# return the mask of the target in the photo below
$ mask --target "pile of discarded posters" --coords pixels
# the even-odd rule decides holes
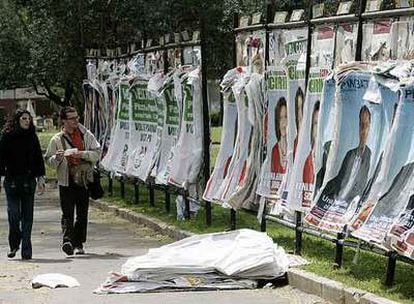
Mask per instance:
[[[105,283],[95,290],[95,293],[113,293],[152,292],[182,290],[248,289],[257,287],[257,279],[274,279],[284,275],[289,267],[289,258],[282,248],[273,243],[272,239],[263,233],[247,229],[242,229],[235,231],[192,236],[177,242],[154,249],[150,249],[147,254],[131,258],[123,265],[120,274],[112,273]]]

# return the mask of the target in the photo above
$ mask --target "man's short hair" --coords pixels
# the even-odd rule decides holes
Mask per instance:
[[[67,114],[70,113],[77,112],[77,111],[74,107],[68,106],[63,107],[60,111],[60,115],[59,115],[61,120],[67,119]]]

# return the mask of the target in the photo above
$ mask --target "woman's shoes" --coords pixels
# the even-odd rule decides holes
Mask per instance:
[[[7,255],[8,258],[14,258],[19,248],[15,248],[17,249],[13,249],[8,252]]]

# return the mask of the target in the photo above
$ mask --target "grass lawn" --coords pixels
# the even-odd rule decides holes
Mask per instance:
[[[48,144],[53,135],[57,133],[59,131],[55,130],[54,131],[46,132],[37,132],[37,133],[42,151],[46,151]],[[57,177],[56,176],[56,171],[48,166],[49,165],[45,165],[46,169],[46,177],[51,178]]]

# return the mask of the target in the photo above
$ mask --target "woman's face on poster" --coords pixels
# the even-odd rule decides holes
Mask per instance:
[[[280,108],[280,110],[278,120],[279,130],[282,137],[285,136],[286,136],[287,130],[287,109],[286,105],[282,105]]]

